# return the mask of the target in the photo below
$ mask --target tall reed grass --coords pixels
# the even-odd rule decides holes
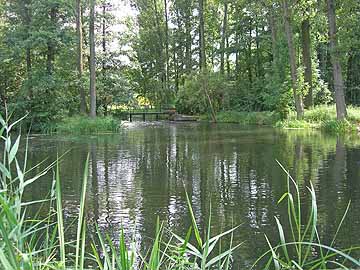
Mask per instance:
[[[62,156],[34,176],[33,170],[39,170],[40,164],[32,168],[27,168],[27,152],[28,140],[26,140],[25,156],[22,162],[18,158],[21,135],[14,135],[13,128],[21,119],[11,124],[8,115],[4,118],[0,117],[0,136],[4,147],[0,163],[0,269],[9,270],[30,270],[71,269],[82,270],[88,267],[103,270],[153,270],[168,269],[185,270],[189,269],[210,270],[232,270],[234,251],[242,244],[233,244],[233,237],[239,227],[234,227],[215,236],[211,230],[211,212],[205,231],[201,232],[197,224],[190,199],[186,193],[188,209],[192,224],[184,237],[166,230],[163,223],[158,220],[154,239],[148,252],[143,254],[138,250],[135,238],[127,244],[123,229],[120,230],[120,241],[116,244],[109,235],[104,235],[98,227],[89,248],[87,230],[86,201],[89,155],[84,166],[79,211],[75,225],[76,239],[67,239],[66,232],[72,228],[65,227],[62,202],[61,179],[59,161]],[[288,191],[279,201],[288,200],[288,216],[292,233],[286,239],[280,220],[276,219],[280,240],[280,244],[272,245],[268,240],[269,250],[253,266],[258,269],[328,269],[329,265],[335,265],[347,270],[348,265],[360,267],[360,262],[349,255],[354,248],[339,250],[334,248],[337,232],[332,243],[327,246],[320,242],[317,227],[318,218],[315,192],[313,186],[309,188],[312,204],[311,212],[307,223],[303,225],[299,189],[288,173]],[[48,198],[36,201],[25,201],[23,197],[25,190],[36,183],[42,177],[53,173],[53,185]],[[27,208],[36,204],[42,214],[28,215]],[[257,268],[264,259],[266,265]],[[295,189],[295,195],[291,191],[291,184]],[[339,224],[339,231],[343,221]]]

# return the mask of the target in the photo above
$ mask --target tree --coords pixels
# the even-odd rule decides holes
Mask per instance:
[[[344,91],[344,83],[342,73],[342,68],[341,68],[339,52],[338,47],[337,33],[336,18],[336,11],[335,0],[327,0],[328,23],[329,29],[330,51],[333,70],[333,80],[335,92],[335,96],[337,116],[337,120],[342,120],[346,118],[347,114]]]
[[[301,119],[303,117],[304,111],[304,107],[301,93],[299,92],[298,85],[297,71],[296,58],[296,52],[293,39],[293,35],[291,23],[291,17],[289,9],[288,0],[284,0],[283,3],[284,12],[284,16],[285,30],[287,38],[289,54],[290,67],[291,71],[291,76],[293,92],[297,116],[297,119]]]
[[[213,122],[216,122],[216,116],[214,108],[212,102],[211,98],[208,92],[208,84],[206,76],[207,76],[206,54],[205,33],[205,27],[204,14],[205,10],[204,3],[205,0],[199,0],[199,36],[200,62],[200,66],[202,82],[202,87],[210,109]]]
[[[89,62],[90,68],[90,117],[96,118],[96,70],[95,49],[95,0],[90,0],[90,13],[89,32],[90,56],[90,64]]]
[[[82,27],[83,29],[82,18],[82,11],[81,0],[76,0],[76,19],[77,41],[77,61],[78,79],[78,83],[80,98],[80,111],[82,114],[86,114],[86,99],[84,87],[82,82],[83,70],[83,34]]]
[[[301,26],[302,46],[302,55],[304,67],[304,77],[306,85],[308,89],[308,93],[305,97],[305,106],[309,108],[313,106],[313,93],[312,76],[313,74],[312,69],[311,48],[310,26],[310,20],[308,15],[305,15],[305,19],[301,22]],[[305,11],[305,13],[309,13],[309,8]]]

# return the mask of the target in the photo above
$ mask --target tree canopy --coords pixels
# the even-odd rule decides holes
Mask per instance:
[[[275,111],[285,115],[293,108],[300,119],[304,109],[315,105],[333,102],[337,105],[339,119],[346,117],[346,104],[360,105],[360,79],[358,75],[360,68],[360,2],[356,0],[335,1],[303,0],[250,1],[246,0],[131,0],[132,15],[120,17],[122,3],[108,0],[16,0],[0,2],[0,91],[1,105],[6,104],[20,114],[29,113],[34,124],[40,126],[44,123],[55,122],[65,116],[83,113],[106,114],[114,108],[133,106],[142,102],[155,106],[175,106],[183,113],[212,114],[222,110],[251,111]]]

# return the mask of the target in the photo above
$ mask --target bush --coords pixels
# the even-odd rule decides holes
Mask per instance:
[[[207,90],[210,97],[212,101],[212,104],[216,112],[217,111],[229,107],[230,98],[233,87],[233,83],[228,81],[221,75],[217,73],[211,73],[204,75],[191,75],[185,78],[185,83],[180,89],[178,93],[176,101],[176,105],[177,111],[181,113],[196,114],[203,114],[209,112],[208,102],[203,89],[203,84],[205,80],[207,86]]]
[[[91,134],[111,132],[117,132],[120,126],[120,122],[111,117],[98,117],[94,119],[88,117],[82,116],[74,117],[64,119],[64,120],[55,126],[55,131],[59,133],[76,134]]]

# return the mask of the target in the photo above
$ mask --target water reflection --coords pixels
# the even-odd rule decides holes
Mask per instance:
[[[94,231],[93,224],[100,223],[101,230],[109,232],[116,240],[120,229],[123,225],[128,236],[134,233],[144,249],[149,238],[153,236],[157,216],[166,221],[169,229],[183,234],[191,224],[187,210],[184,189],[184,185],[191,197],[196,217],[203,229],[210,210],[210,199],[212,203],[213,226],[214,232],[224,230],[235,224],[243,224],[234,237],[237,242],[246,241],[235,257],[237,267],[248,266],[266,249],[263,233],[267,233],[272,240],[277,240],[273,217],[281,215],[285,221],[286,209],[276,203],[286,189],[286,176],[277,164],[276,159],[289,170],[301,187],[301,194],[305,199],[307,192],[306,187],[311,180],[317,191],[320,216],[320,234],[325,244],[330,242],[349,200],[353,200],[347,221],[339,235],[338,245],[360,245],[360,239],[351,236],[356,235],[360,224],[360,211],[358,207],[360,196],[359,172],[360,152],[358,145],[358,139],[329,137],[317,132],[279,131],[272,129],[247,129],[234,125],[180,124],[152,122],[131,124],[118,135],[112,135],[88,137],[69,137],[65,138],[44,136],[36,137],[31,140],[30,159],[33,164],[48,156],[54,160],[57,151],[61,153],[72,149],[61,164],[65,212],[68,224],[77,213],[84,165],[88,153],[90,153],[89,183],[87,197],[87,210],[90,230]],[[38,198],[47,193],[51,185],[51,177],[47,177],[30,193],[33,198]]]

